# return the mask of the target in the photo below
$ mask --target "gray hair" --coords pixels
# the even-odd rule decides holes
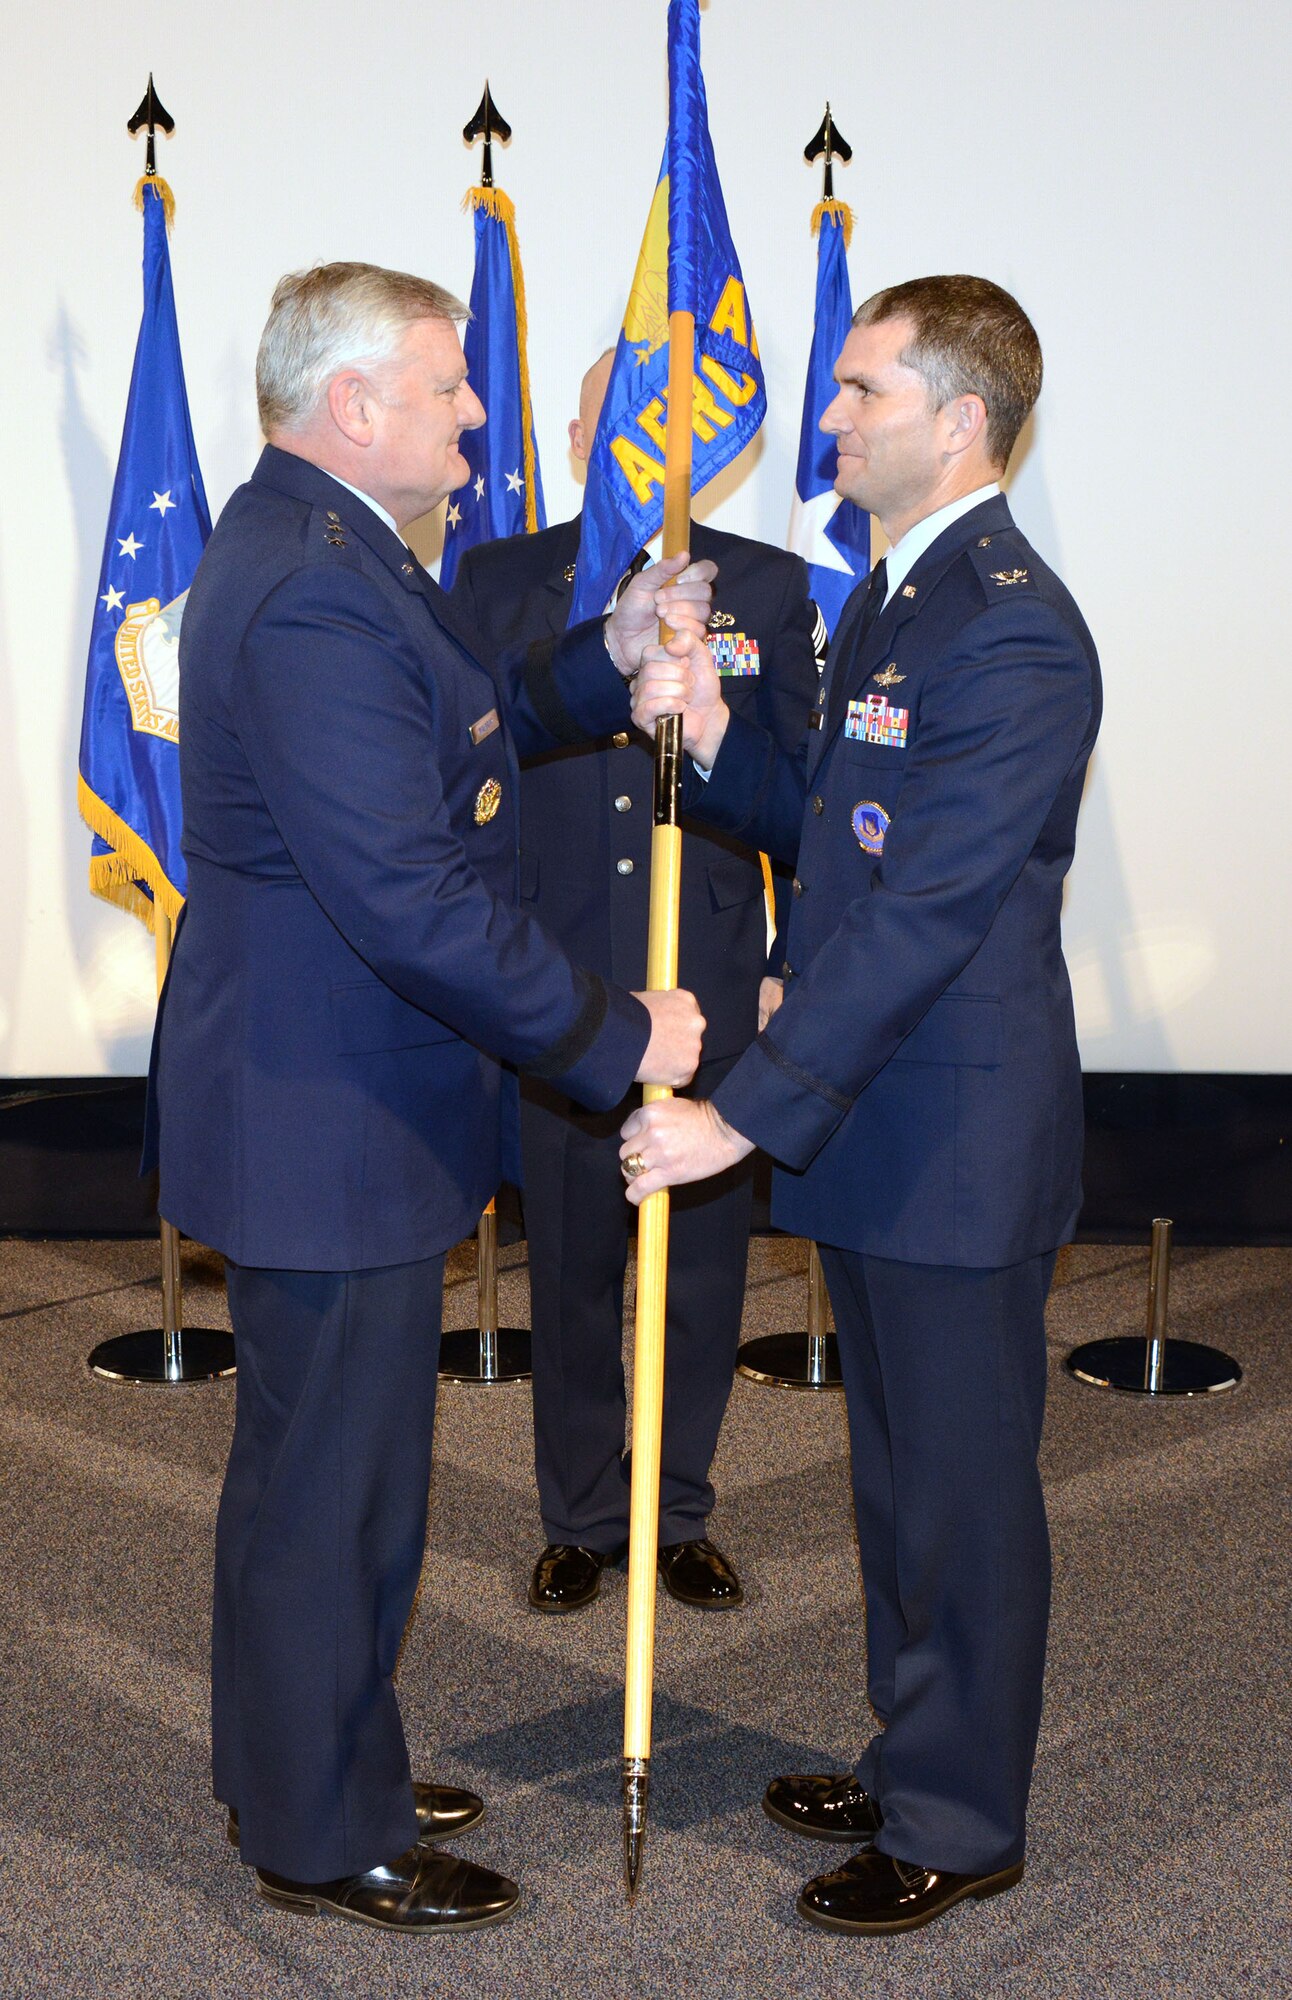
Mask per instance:
[[[470,318],[469,310],[458,298],[430,280],[366,263],[338,262],[286,275],[276,286],[256,361],[257,402],[262,430],[293,429],[312,417],[330,380],[347,365],[369,368],[391,358],[410,324],[429,316],[458,326]]]

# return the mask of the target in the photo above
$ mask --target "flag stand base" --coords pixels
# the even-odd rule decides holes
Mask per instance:
[[[748,1379],[768,1385],[801,1390],[836,1389],[843,1387],[836,1337],[832,1334],[814,1336],[800,1330],[762,1336],[743,1343],[737,1353],[736,1371]]]
[[[491,1330],[468,1329],[445,1332],[441,1337],[438,1374],[441,1379],[462,1383],[469,1382],[495,1383],[531,1379],[531,1338],[529,1330],[499,1326]]]
[[[134,1331],[102,1341],[90,1354],[87,1364],[91,1373],[104,1381],[142,1386],[182,1386],[232,1377],[237,1372],[233,1336],[226,1330],[185,1326],[178,1334],[170,1336],[161,1328]]]

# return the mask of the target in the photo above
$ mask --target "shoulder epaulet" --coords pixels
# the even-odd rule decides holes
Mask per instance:
[[[334,509],[311,508],[307,529],[307,546],[311,557],[316,558],[322,554],[326,560],[338,560],[347,566],[358,567],[360,560],[356,547],[350,539],[341,516]]]
[[[1029,551],[1016,531],[1007,530],[982,536],[970,545],[967,552],[988,602],[1005,595],[1035,594],[1040,586],[1033,574]]]

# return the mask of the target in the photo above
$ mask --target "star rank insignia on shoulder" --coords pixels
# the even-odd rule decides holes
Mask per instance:
[[[1016,569],[991,572],[991,580],[999,587],[1005,587],[1027,583],[1029,579],[1027,568],[1014,568]]]
[[[329,546],[345,549],[348,545],[345,539],[344,527],[338,514],[330,509],[326,513],[325,536]]]

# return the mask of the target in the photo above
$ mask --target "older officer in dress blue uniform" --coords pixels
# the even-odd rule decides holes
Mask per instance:
[[[457,438],[485,416],[465,377],[457,301],[428,282],[364,265],[337,265],[286,278],[277,290],[256,366],[267,451],[222,514],[190,590],[182,639],[181,762],[189,892],[159,1018],[152,1103],[160,1121],[161,1212],[183,1231],[224,1251],[238,1358],[236,1429],[219,1513],[213,1659],[213,1782],[262,1894],[279,1905],[416,1931],[496,1921],[516,1903],[513,1883],[421,1842],[480,1819],[481,1801],[449,1787],[414,1786],[391,1677],[423,1557],[444,1250],[468,1232],[514,1155],[515,1067],[546,1077],[594,1107],[617,1104],[634,1075],[684,1083],[698,1062],[702,1020],[691,997],[635,996],[576,966],[516,903],[517,752],[627,717],[626,689],[662,601],[671,620],[702,634],[709,596],[702,576],[654,593],[645,583],[537,667],[491,676],[475,641],[398,533],[468,477]]]
[[[627,1543],[629,1462],[624,1450],[623,1286],[631,1221],[619,1165],[619,1130],[637,1095],[609,1112],[587,1111],[553,1083],[528,1078],[522,1086],[521,1122],[531,1300],[536,1471],[546,1543],[530,1580],[529,1601],[540,1612],[570,1612],[598,1595],[602,1569]],[[661,1576],[674,1598],[705,1609],[740,1603],[739,1578],[705,1531],[715,1498],[708,1474],[732,1380],[744,1298],[753,1160],[677,1199],[670,1229],[666,1380],[659,1533]],[[654,759],[647,738],[623,732],[525,761],[521,779],[521,900],[581,963],[631,988],[645,984]],[[806,570],[797,556],[696,525],[692,552],[717,564],[712,638],[727,701],[789,751],[801,744],[819,687]],[[697,997],[708,1024],[695,1094],[709,1096],[757,1031],[760,982],[769,972],[763,872],[756,851],[725,833],[690,822],[683,845],[679,978]],[[580,542],[578,518],[536,534],[480,545],[464,555],[453,590],[494,650],[551,644],[566,629]],[[575,457],[587,459],[614,357],[608,352],[586,374],[570,438]],[[779,915],[786,914],[789,883],[786,870],[778,883]]]
[[[1060,899],[1101,703],[1096,649],[1068,592],[1020,534],[995,483],[1041,384],[1040,345],[1017,303],[993,284],[963,277],[914,280],[863,304],[837,363],[838,394],[821,422],[838,440],[837,491],[876,514],[892,547],[869,590],[854,597],[835,636],[819,722],[797,762],[723,704],[713,669],[647,668],[638,711],[643,725],[690,690],[687,739],[708,786],[692,775],[691,809],[797,865],[781,1007],[708,1104],[660,1103],[626,1122],[623,1150],[633,1196],[728,1167],[756,1143],[777,1159],[773,1218],[820,1241],[844,1366],[867,1618],[869,1695],[880,1725],[852,1774],[776,1779],[763,1802],[773,1818],[815,1837],[866,1842],[855,1857],[804,1886],[799,1911],[829,1928],[865,1932],[916,1928],[961,1899],[1010,1888],[1023,1872],[1025,1810],[1039,1721],[1049,1593],[1049,1548],[1037,1462],[1045,1388],[1044,1306],[1058,1246],[1071,1235],[1079,1212],[1083,1106],[1071,1000],[1060,944]]]

